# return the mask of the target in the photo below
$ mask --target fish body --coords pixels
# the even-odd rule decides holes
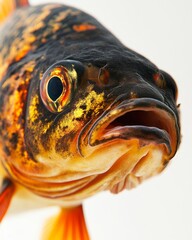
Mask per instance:
[[[75,8],[59,4],[45,4],[47,5],[29,6],[16,10],[1,27],[0,32],[0,160],[2,174],[2,186],[11,181],[13,185],[11,193],[17,195],[20,189],[25,189],[45,201],[63,207],[80,205],[84,199],[104,190],[108,190],[115,193],[134,187],[146,179],[161,172],[175,154],[180,142],[180,131],[179,116],[177,104],[177,87],[171,76],[158,68],[146,58],[123,45],[119,40],[93,17]],[[78,239],[89,239],[87,235]]]

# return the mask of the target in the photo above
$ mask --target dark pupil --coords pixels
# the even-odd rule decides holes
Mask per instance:
[[[59,77],[54,77],[52,78],[51,78],[48,84],[48,94],[50,98],[54,101],[58,99],[62,93],[63,91],[63,85]]]

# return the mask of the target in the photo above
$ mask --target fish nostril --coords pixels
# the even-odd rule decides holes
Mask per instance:
[[[162,89],[165,89],[166,87],[166,80],[165,82],[164,78],[162,74],[158,72],[159,73],[155,73],[153,76],[153,80],[156,86]]]
[[[139,84],[133,87],[129,94],[129,98],[131,99],[140,98],[152,98],[158,100],[162,102],[164,102],[164,97],[163,95],[159,90],[147,83],[143,84]]]
[[[167,73],[161,70],[160,69],[160,73],[159,73],[161,77],[164,81],[165,82],[164,85],[164,89],[172,93],[175,100],[177,100],[178,94],[178,90],[177,85],[173,78]]]
[[[130,93],[130,99],[134,99],[138,98],[138,96],[136,92],[132,91]]]

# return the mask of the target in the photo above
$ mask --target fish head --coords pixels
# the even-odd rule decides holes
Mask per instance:
[[[84,60],[79,57],[59,61],[53,64],[45,71],[39,75],[39,81],[31,84],[27,104],[25,131],[25,141],[27,149],[34,161],[43,166],[43,172],[27,172],[28,176],[34,174],[33,178],[39,181],[47,182],[46,191],[36,187],[32,191],[48,196],[83,199],[100,191],[107,189],[114,193],[134,187],[146,179],[161,172],[175,154],[180,142],[180,129],[178,108],[176,104],[177,96],[177,87],[171,76],[160,70],[147,60],[130,58],[118,59],[115,52],[110,61],[102,62]]]

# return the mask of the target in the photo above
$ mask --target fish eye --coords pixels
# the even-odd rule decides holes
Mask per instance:
[[[75,70],[71,64],[70,68],[62,65],[55,65],[51,67],[43,74],[43,75],[42,79],[40,83],[40,94],[42,101],[47,109],[51,112],[56,113],[63,111],[64,107],[70,102],[72,89],[74,87],[74,83],[77,79],[77,74]]]
[[[85,67],[81,62],[73,60],[65,60],[56,63],[47,69],[48,70],[44,73],[40,82],[40,93],[41,99],[43,103],[48,110],[53,113],[58,113],[63,111],[65,107],[69,104],[75,91],[76,91],[77,87],[80,82],[85,71]]]
[[[57,76],[53,76],[49,81],[47,85],[47,93],[49,97],[52,101],[56,101],[62,94],[65,90],[66,90],[64,85],[63,84],[61,78]]]

